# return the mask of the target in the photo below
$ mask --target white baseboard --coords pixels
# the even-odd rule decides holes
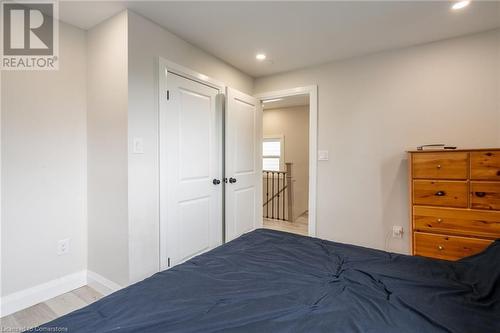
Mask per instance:
[[[107,279],[100,275],[96,273],[91,271],[87,271],[87,284],[94,289],[104,295],[108,295],[114,292],[123,288],[123,287],[116,283]]]
[[[114,282],[109,280],[94,272],[85,270],[62,277],[18,292],[1,297],[0,302],[0,317],[3,317],[45,301],[84,286],[88,285],[104,295],[108,295],[122,288],[122,287]]]
[[[0,317],[3,317],[60,295],[81,287],[87,284],[87,271],[81,271],[76,273],[65,276],[30,288],[1,297]]]

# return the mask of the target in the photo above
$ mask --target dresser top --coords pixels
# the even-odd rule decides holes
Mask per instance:
[[[485,151],[500,151],[500,148],[485,148],[465,149],[461,148],[459,149],[437,149],[417,150],[407,150],[408,153],[433,153],[460,152],[464,152]]]

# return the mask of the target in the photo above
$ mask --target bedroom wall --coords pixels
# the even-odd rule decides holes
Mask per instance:
[[[88,151],[88,269],[115,283],[123,286],[128,285],[128,252],[129,248],[128,209],[127,125],[128,72],[127,63],[127,13],[123,12],[88,30],[88,96],[87,124]]]
[[[407,48],[379,53],[268,77],[256,79],[255,93],[315,84],[319,86],[319,117],[318,150],[329,150],[329,161],[318,161],[317,235],[322,238],[405,253],[409,252],[409,229],[406,149],[415,147],[420,144],[441,142],[462,147],[498,146],[500,129],[499,89],[500,47],[500,29],[483,33]],[[403,241],[389,237],[393,225],[403,225],[406,231]]]
[[[130,238],[129,242],[130,278],[131,283],[140,280],[159,270],[159,225],[158,138],[158,56],[214,78],[251,95],[253,88],[253,79],[218,59],[193,46],[154,23],[131,11],[128,11],[128,81],[129,85],[128,98],[128,140],[129,144],[128,173],[129,228]],[[131,147],[134,137],[144,138],[144,154],[133,154]]]
[[[1,196],[2,200],[1,267],[2,276],[1,297],[86,269],[86,139],[86,36],[84,30],[60,23],[60,67],[58,71],[2,71],[1,76],[1,147],[2,153]],[[56,252],[58,240],[70,238],[70,253],[59,257]]]
[[[308,210],[308,198],[309,148],[308,144],[309,128],[309,106],[298,106],[292,107],[265,110],[263,113],[263,132],[264,136],[275,135],[284,135],[284,150],[285,162],[292,162],[292,174],[294,182],[294,214],[295,219]]]

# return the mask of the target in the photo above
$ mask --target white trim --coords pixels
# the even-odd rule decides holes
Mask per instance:
[[[108,295],[123,288],[123,287],[116,283],[92,271],[87,271],[87,285],[104,295]]]
[[[22,290],[5,296],[1,298],[1,311],[0,316],[3,317],[58,296],[84,286],[87,284],[87,271],[81,271],[76,273],[64,276],[33,287]]]
[[[183,66],[170,61],[159,56],[160,73],[160,81],[161,83],[163,68],[164,68],[169,72],[179,75],[198,82],[218,89],[221,94],[225,92],[226,85],[222,82],[203,74]]]
[[[82,287],[88,285],[104,295],[108,295],[118,290],[124,288],[118,284],[103,277],[95,272],[83,270],[79,272],[68,275],[10,294],[0,298],[0,317],[4,317],[32,306]]]
[[[166,237],[161,237],[168,234],[166,216],[166,200],[163,200],[166,196],[168,186],[162,165],[166,165],[166,157],[168,153],[165,149],[165,145],[162,143],[165,138],[165,115],[167,111],[166,96],[167,86],[167,76],[168,72],[173,73],[219,90],[219,94],[223,96],[226,91],[226,85],[222,82],[163,58],[159,56],[158,61],[158,103],[159,107],[158,112],[158,138],[159,184],[159,203],[158,207],[159,221],[158,239],[159,243],[159,271],[169,268],[167,264],[168,254],[166,241]],[[220,123],[217,125],[223,126],[223,104],[224,98],[220,98],[217,106],[221,108]],[[222,176],[224,162],[222,162],[220,168],[220,173]],[[223,222],[222,231],[224,236],[225,227]],[[220,141],[224,140],[221,134]],[[223,151],[221,156],[225,156]],[[221,151],[223,149],[221,144]],[[222,211],[224,214],[224,207]]]
[[[267,99],[281,98],[296,95],[309,94],[309,203],[308,207],[309,215],[308,232],[309,236],[316,236],[317,208],[317,152],[318,130],[318,89],[317,85],[310,85],[312,86],[299,87],[290,89],[260,93],[254,96],[260,100]]]

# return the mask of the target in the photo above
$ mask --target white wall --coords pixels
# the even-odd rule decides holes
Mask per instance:
[[[56,71],[3,71],[1,81],[1,97],[2,202],[2,259],[2,296],[41,284],[60,277],[80,271],[86,268],[86,114],[86,36],[84,30],[60,23],[60,69]],[[61,257],[56,254],[57,240],[70,238],[70,253]]]
[[[408,232],[402,241],[386,238],[393,225],[402,225],[409,231],[407,180],[407,161],[405,150],[426,143],[442,142],[463,147],[499,146],[500,121],[499,96],[500,30],[356,58],[274,76],[257,79],[254,86],[257,93],[313,84],[319,84],[319,136],[318,148],[330,151],[330,161],[318,163],[317,235],[322,238],[403,252],[409,252]]]
[[[144,141],[144,154],[135,154],[129,153],[129,169],[128,173],[129,197],[130,267],[130,280],[133,282],[144,278],[159,270],[159,224],[158,139],[158,55],[166,59],[224,82],[228,85],[247,93],[252,93],[253,79],[221,61],[180,39],[156,24],[134,13],[129,10],[128,23],[129,42],[128,49],[129,92],[128,105],[129,109],[128,118],[128,126],[129,152],[134,137],[141,137]]]
[[[308,210],[308,192],[309,170],[309,106],[298,106],[292,107],[265,110],[263,114],[263,131],[264,137],[272,135],[284,135],[284,152],[285,162],[292,162],[292,170],[294,194],[294,217],[296,218]]]
[[[88,31],[88,108],[87,113],[88,159],[88,269],[120,285],[127,285],[129,281],[128,266],[129,233],[128,226],[128,192],[127,127],[128,70],[127,65],[127,12],[122,12]]]

